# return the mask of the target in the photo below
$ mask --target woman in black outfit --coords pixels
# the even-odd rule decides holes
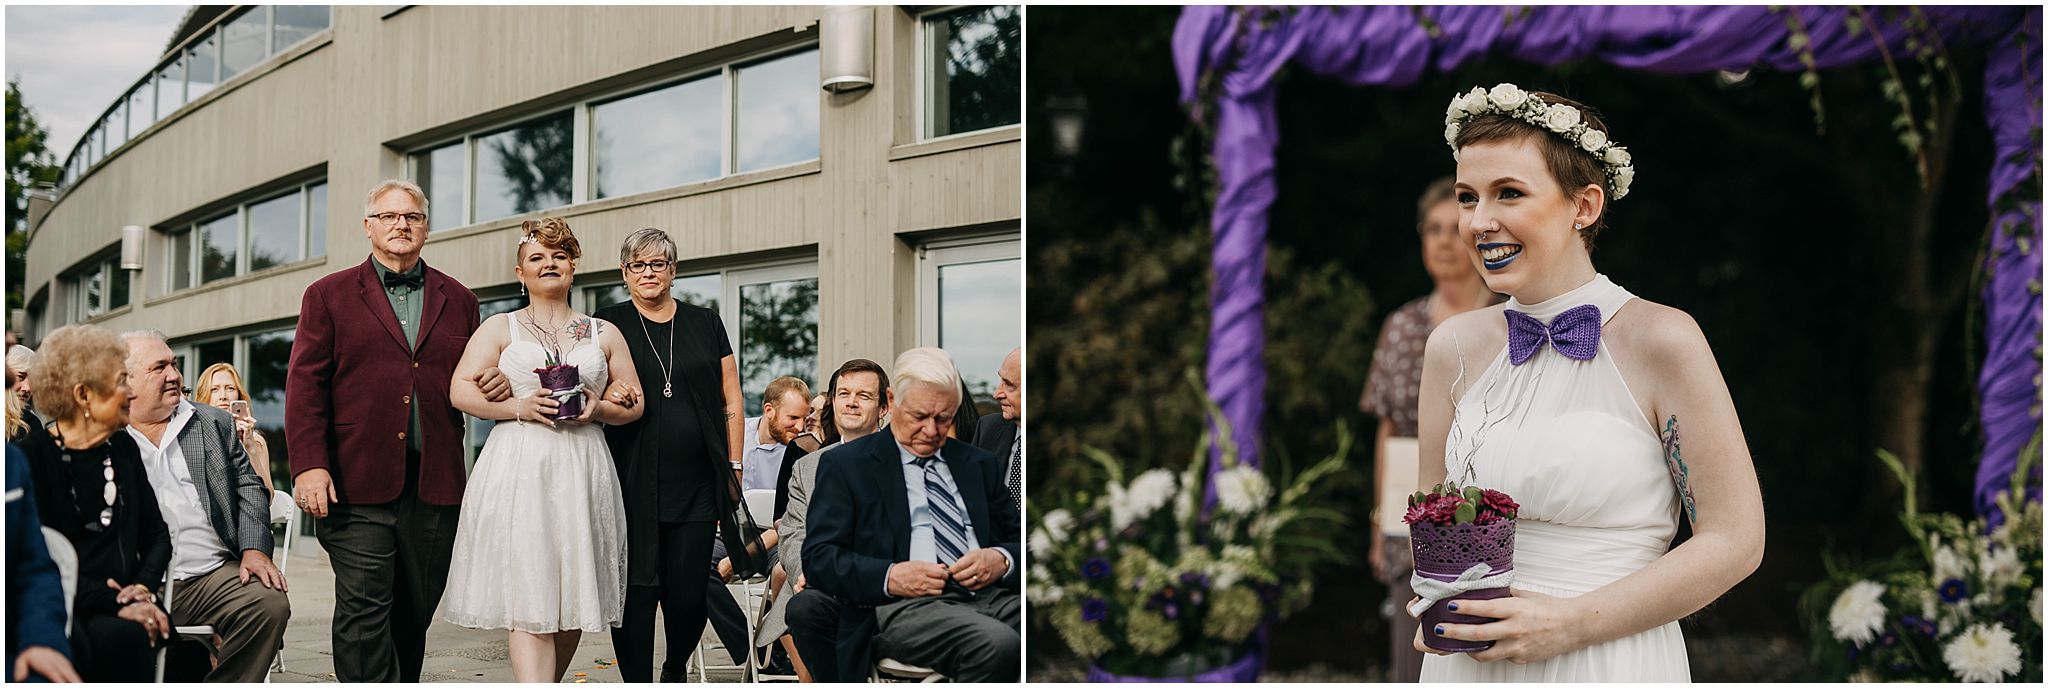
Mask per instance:
[[[172,626],[156,598],[171,559],[171,541],[134,440],[124,431],[129,403],[135,396],[128,386],[124,360],[128,351],[115,334],[99,327],[75,325],[59,329],[47,339],[31,378],[37,408],[54,420],[44,433],[30,433],[20,445],[27,455],[41,523],[62,533],[77,551],[79,570],[73,603],[71,634],[75,663],[85,681],[147,682],[153,679],[154,645],[169,638]]]
[[[662,230],[647,228],[632,233],[621,247],[621,271],[632,300],[597,310],[593,315],[612,323],[627,339],[639,377],[639,389],[620,392],[614,402],[630,402],[636,392],[647,406],[640,421],[606,428],[621,482],[627,520],[628,587],[623,625],[612,634],[622,680],[629,682],[652,681],[653,617],[657,604],[663,611],[670,655],[663,664],[661,682],[681,681],[684,662],[694,649],[706,623],[706,571],[710,569],[713,537],[724,536],[730,552],[760,552],[757,529],[746,516],[738,479],[744,416],[736,359],[719,316],[711,310],[677,301],[671,295],[676,247]],[[744,571],[757,570],[759,565],[750,559],[734,563]]]

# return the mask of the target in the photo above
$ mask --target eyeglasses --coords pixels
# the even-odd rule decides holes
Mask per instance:
[[[429,217],[422,213],[395,213],[387,212],[370,215],[368,219],[374,220],[380,224],[388,227],[397,225],[401,219],[408,223],[415,225],[424,225]]]
[[[650,270],[657,272],[665,271],[671,267],[673,263],[666,260],[655,260],[651,261],[634,261],[620,266],[630,273],[639,273],[646,272]]]

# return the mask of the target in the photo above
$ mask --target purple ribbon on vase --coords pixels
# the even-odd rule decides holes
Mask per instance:
[[[1569,309],[1561,313],[1547,326],[1534,317],[1515,310],[1505,310],[1508,331],[1510,362],[1514,365],[1521,365],[1531,358],[1546,341],[1561,354],[1579,361],[1591,360],[1597,354],[1601,332],[1601,313],[1597,305],[1587,304]]]

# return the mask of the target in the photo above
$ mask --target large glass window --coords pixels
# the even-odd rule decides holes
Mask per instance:
[[[197,344],[194,348],[195,353],[189,373],[193,375],[199,374],[207,367],[217,363],[225,363],[234,364],[234,340],[230,338]],[[195,389],[203,389],[205,383],[196,381],[193,385]],[[245,375],[244,385],[250,384],[251,381],[247,380]]]
[[[159,119],[168,115],[184,104],[184,60],[180,58],[172,61],[157,72],[155,94],[156,112]]]
[[[172,236],[172,249],[169,253],[171,263],[168,267],[168,288],[173,291],[185,289],[194,286],[193,275],[193,246],[195,239],[195,232],[188,230],[177,233]]]
[[[722,169],[722,80],[716,74],[594,106],[590,120],[595,137],[596,186],[594,196],[600,198],[623,195],[719,177]],[[812,146],[815,150],[815,126]]]
[[[325,6],[282,6],[272,6],[273,18],[273,38],[270,49],[274,52],[288,47],[328,27],[330,21],[329,8]]]
[[[197,228],[200,250],[199,266],[200,284],[234,276],[237,272],[242,237],[238,212],[231,212],[200,224]]]
[[[80,281],[83,286],[84,309],[83,316],[88,318],[105,313],[103,272],[96,267],[82,274]]]
[[[924,135],[931,138],[1020,123],[1021,119],[1021,14],[1018,6],[981,6],[931,15],[924,18]]]
[[[268,53],[269,41],[268,28],[269,6],[257,6],[227,23],[219,32],[222,39],[222,61],[221,77],[223,81],[247,70],[264,59]]]
[[[218,82],[219,52],[219,34],[211,34],[188,50],[186,57],[187,73],[187,102],[197,100],[212,89]]]
[[[671,284],[670,294],[679,301],[717,311],[723,276],[719,273],[709,273],[675,278]],[[584,297],[589,312],[629,300],[630,295],[626,286],[622,284],[612,284],[586,289]]]
[[[295,333],[293,328],[245,336],[247,365],[240,367],[251,398],[251,413],[268,442],[273,484],[282,486],[291,484],[291,477],[288,444],[284,439],[284,418],[286,373],[290,360]],[[196,388],[202,385],[202,381],[193,383]]]
[[[737,171],[743,172],[813,159],[819,156],[819,90],[816,84],[819,67],[818,50],[811,49],[735,68],[734,76],[739,111],[735,121]]]
[[[108,310],[116,310],[127,306],[130,298],[130,273],[120,268],[117,260],[110,260],[102,266],[106,276],[108,298],[107,298]]]
[[[413,178],[427,195],[430,224],[442,227],[455,227],[469,224],[466,219],[465,146],[459,141],[412,157],[414,169]]]
[[[570,204],[572,177],[573,117],[565,113],[529,122],[476,139],[476,171],[474,223]]]
[[[249,233],[249,270],[254,271],[294,262],[301,254],[302,223],[303,211],[300,193],[295,190],[285,195],[249,205],[247,215],[247,225]]]
[[[982,414],[998,412],[993,392],[1000,379],[996,371],[1011,350],[1024,344],[1021,327],[1023,274],[1018,239],[1007,238],[990,241],[943,244],[926,249],[920,265],[920,326],[922,343],[946,350],[952,357]]]
[[[817,373],[817,278],[811,277],[757,282],[739,285],[738,361],[740,366],[742,393],[746,398],[746,409],[759,409],[762,402],[761,393],[767,383],[780,376],[793,375],[815,385]]]

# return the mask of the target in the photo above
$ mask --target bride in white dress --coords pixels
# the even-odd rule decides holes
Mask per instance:
[[[455,374],[450,395],[457,409],[480,418],[499,421],[480,452],[465,490],[441,617],[465,628],[507,628],[514,679],[523,682],[560,682],[584,631],[604,631],[621,624],[626,580],[623,501],[612,458],[599,423],[620,424],[638,420],[643,410],[596,398],[609,379],[638,380],[625,340],[600,321],[572,310],[566,302],[580,248],[565,222],[547,217],[523,226],[515,272],[531,296],[530,307],[488,318],[470,340]],[[583,414],[572,420],[552,419],[561,402],[547,395],[534,371],[554,361],[577,366],[583,392]],[[502,370],[513,387],[512,399],[490,403],[471,378],[492,365]]]
[[[1603,227],[1608,202],[1626,195],[1635,169],[1591,110],[1570,100],[1505,84],[1453,100],[1446,135],[1456,153],[1460,228],[1491,290],[1512,296],[1506,304],[1454,316],[1435,331],[1427,343],[1420,404],[1421,456],[1422,487],[1448,479],[1505,491],[1520,503],[1511,598],[1457,601],[1455,611],[1497,621],[1419,628],[1415,644],[1426,653],[1422,681],[1685,682],[1691,677],[1678,620],[1698,611],[1754,572],[1764,551],[1764,516],[1757,478],[1730,395],[1699,325],[1681,311],[1635,297],[1594,270],[1590,256],[1593,235]],[[1458,639],[1496,642],[1489,650],[1467,654],[1434,653],[1420,642],[1427,632]],[[1693,537],[1676,549],[1668,549],[1681,512],[1693,522]]]

